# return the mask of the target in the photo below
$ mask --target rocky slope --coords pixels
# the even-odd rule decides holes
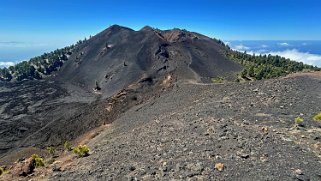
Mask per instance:
[[[241,70],[242,66],[224,57],[223,46],[212,39],[199,34],[177,29],[162,31],[147,27],[138,31],[115,25],[73,47],[68,58],[59,69],[43,80],[28,80],[17,82],[0,82],[0,133],[1,137],[0,144],[0,158],[1,164],[6,165],[11,163],[17,159],[17,155],[26,156],[36,148],[45,148],[49,146],[60,146],[67,140],[72,140],[92,129],[103,124],[110,123],[129,108],[159,94],[177,80],[193,80],[199,82],[210,82],[212,77],[221,76],[226,77],[226,80],[235,80],[237,72]],[[100,91],[93,90],[98,84]]]
[[[320,123],[312,120],[313,116],[321,111],[321,76],[319,72],[294,74],[288,77],[268,80],[235,83],[236,76],[243,66],[226,58],[224,46],[216,41],[200,34],[177,29],[163,31],[147,27],[137,31],[115,25],[73,48],[71,55],[61,68],[46,79],[16,82],[0,82],[0,166],[7,165],[8,173],[0,179],[31,180],[202,180],[319,180],[321,176],[320,152],[321,146],[320,139],[321,127]],[[48,164],[43,168],[36,168],[34,172],[24,177],[17,176],[17,165],[25,163],[28,159],[10,167],[16,160],[30,157],[34,152],[47,159],[46,146],[53,146],[58,149],[56,161]],[[91,151],[89,157],[79,158],[70,153],[63,153],[63,144],[66,140],[75,145],[87,143]],[[294,119],[299,116],[305,120],[299,127],[293,127]],[[211,78],[224,77],[223,83],[213,85]]]
[[[77,179],[88,180],[195,180],[321,180],[320,145],[321,124],[312,120],[312,116],[320,112],[321,102],[321,89],[321,74],[316,73],[314,77],[305,74],[286,78],[246,83],[237,83],[217,85],[204,85],[185,83],[178,83],[172,91],[138,106],[132,108],[115,121],[98,136],[90,141],[88,145],[92,148],[91,155],[85,158],[74,159],[72,164],[58,172],[54,172],[50,180],[73,180]],[[305,124],[298,128],[293,127],[294,118],[301,115]],[[214,168],[217,163],[221,163],[225,166],[222,171]]]

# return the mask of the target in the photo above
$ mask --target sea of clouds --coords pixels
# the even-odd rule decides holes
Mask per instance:
[[[15,62],[9,61],[0,61],[0,68],[7,67],[15,65]]]
[[[249,54],[254,54],[259,55],[257,54],[267,55],[269,54],[274,55],[278,55],[289,59],[307,64],[316,66],[321,67],[321,55],[316,53],[312,53],[308,51],[304,51],[308,48],[305,47],[309,45],[310,44],[303,42],[293,44],[286,42],[275,42],[271,43],[270,41],[266,42],[262,41],[257,41],[253,46],[253,42],[233,41],[235,42],[224,42],[226,43],[233,49],[238,51],[245,52],[245,51]],[[312,50],[318,48],[320,48],[315,46],[310,49]]]

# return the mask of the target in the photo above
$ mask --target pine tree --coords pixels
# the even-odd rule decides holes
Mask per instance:
[[[255,66],[251,65],[248,70],[248,76],[250,77],[254,77],[255,76],[254,67]]]

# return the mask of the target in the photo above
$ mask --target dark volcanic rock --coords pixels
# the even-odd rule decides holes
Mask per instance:
[[[235,78],[235,73],[241,69],[241,66],[236,63],[225,58],[223,51],[223,47],[208,37],[195,33],[188,32],[184,30],[177,29],[162,31],[146,27],[139,31],[135,31],[121,26],[114,25],[93,37],[79,46],[60,70],[57,74],[57,78],[63,81],[71,84],[80,85],[87,90],[92,90],[95,81],[98,81],[102,88],[101,93],[108,96],[112,95],[143,77],[152,77],[159,80],[164,75],[168,73],[180,75],[179,79],[189,79],[200,80],[203,78],[211,78],[219,75],[224,77],[226,76],[231,79]]]
[[[118,25],[114,25],[75,47],[71,55],[63,55],[64,59],[68,58],[61,68],[51,76],[41,81],[25,81],[13,83],[0,82],[0,137],[0,160],[5,164],[9,164],[18,158],[13,155],[6,155],[14,151],[25,156],[30,156],[28,150],[24,149],[20,150],[15,148],[26,147],[35,147],[44,148],[48,146],[60,146],[67,140],[72,140],[83,134],[90,129],[111,122],[124,112],[131,107],[160,94],[165,90],[173,86],[174,82],[192,80],[197,81],[208,80],[212,77],[219,75],[231,80],[235,79],[236,73],[241,69],[240,65],[225,58],[222,46],[206,36],[177,29],[162,31],[147,27],[139,31],[135,31]],[[100,89],[95,89],[98,84]]]
[[[293,129],[294,118],[301,113],[308,116],[303,116],[306,123],[305,129],[312,131],[316,129],[314,122],[309,115],[317,114],[321,106],[320,93],[313,90],[321,90],[320,78],[316,79],[309,77],[295,77],[263,81],[218,85],[181,84],[158,98],[132,108],[112,123],[112,128],[99,136],[88,144],[91,148],[100,145],[89,158],[79,160],[77,167],[65,172],[61,173],[60,177],[54,176],[49,180],[64,180],[69,178],[91,180],[109,180],[107,179],[122,180],[129,178],[135,178],[139,180],[253,180],[320,180],[319,176],[321,165],[317,154],[307,149],[314,149],[313,144],[307,144],[311,141],[315,141],[312,136],[301,137],[302,134],[309,134],[303,130]],[[280,101],[270,101],[271,95],[276,99],[288,104],[289,100],[296,99],[289,107],[279,108]],[[223,163],[224,169],[220,171],[214,168],[217,163]],[[136,170],[122,169],[124,165],[135,165]],[[261,93],[260,98],[252,91],[258,88]],[[288,112],[287,116],[279,113],[284,111]],[[252,108],[248,109],[249,104],[255,104]],[[92,172],[90,176],[85,176],[88,171]],[[301,131],[297,136],[297,131]],[[281,91],[285,89],[290,91]],[[311,105],[311,101],[315,102]]]
[[[1,164],[8,165],[18,157],[28,157],[38,149],[54,146],[62,150],[63,141],[72,141],[93,128],[110,123],[101,134],[96,133],[88,135],[90,156],[83,158],[73,158],[68,162],[73,162],[68,169],[57,167],[50,168],[50,172],[55,172],[48,180],[290,180],[295,179],[308,180],[320,180],[320,140],[313,138],[320,133],[320,124],[312,120],[312,116],[320,112],[321,102],[321,92],[320,75],[310,76],[300,75],[291,77],[262,81],[235,83],[236,74],[242,67],[238,64],[225,58],[223,47],[214,40],[199,34],[177,29],[163,31],[147,27],[137,31],[114,25],[76,47],[58,72],[42,81],[24,81],[16,83],[0,83],[0,152]],[[227,82],[219,85],[205,84],[217,76],[224,77]],[[293,128],[294,119],[299,116],[304,119],[304,127]],[[32,171],[31,167],[21,167],[26,173]],[[92,90],[97,84],[101,89]],[[302,172],[295,172],[299,168]]]

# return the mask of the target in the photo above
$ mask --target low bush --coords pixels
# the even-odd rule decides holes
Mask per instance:
[[[73,153],[81,157],[85,157],[89,155],[89,151],[90,151],[88,147],[85,145],[80,145],[78,146],[73,149]]]
[[[4,176],[5,171],[4,170],[1,166],[0,169],[0,178],[3,174]]]
[[[72,148],[70,142],[66,141],[65,140],[64,146],[64,150],[67,152],[72,151]]]
[[[50,154],[53,158],[56,152],[56,149],[55,148],[51,146],[52,147],[47,147],[47,150],[49,154]]]
[[[297,117],[296,119],[295,117],[295,126],[300,126],[303,122],[304,121],[301,117]]]
[[[222,77],[218,77],[210,79],[212,80],[212,83],[216,84],[220,84],[224,82],[224,78]]]
[[[313,119],[315,121],[321,121],[321,111],[320,113],[314,116]]]
[[[35,166],[36,168],[45,166],[44,161],[44,159],[40,157],[36,154],[33,154],[32,157],[33,158],[35,159]]]

